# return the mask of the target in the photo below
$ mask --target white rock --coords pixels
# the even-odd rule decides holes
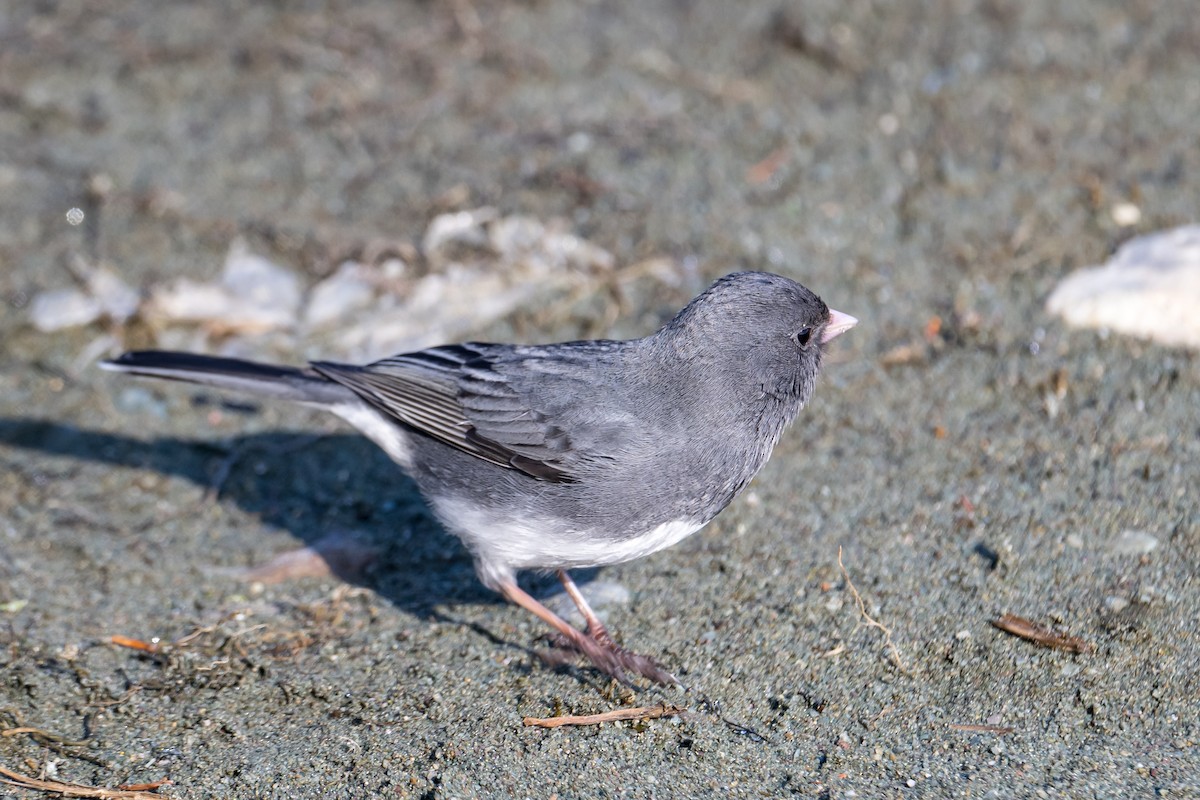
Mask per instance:
[[[285,319],[280,326],[286,325],[295,320],[301,303],[302,289],[300,278],[293,272],[249,251],[243,239],[236,239],[231,245],[225,264],[222,277],[222,284],[242,305],[261,309],[265,316],[278,316]]]
[[[160,317],[173,322],[200,323],[227,333],[259,333],[293,327],[297,320],[301,298],[301,285],[299,277],[290,271],[248,251],[243,242],[237,240],[231,246],[220,283],[201,283],[184,278],[152,290],[150,300],[146,307],[148,315]]]
[[[34,297],[30,306],[30,320],[40,332],[51,332],[89,324],[100,318],[103,313],[103,308],[98,300],[80,289],[70,288],[43,291]]]
[[[121,280],[112,270],[105,268],[92,268],[84,264],[78,264],[76,275],[86,284],[86,289],[70,288],[51,290],[38,294],[31,303],[30,318],[35,327],[41,332],[51,332],[90,324],[105,315],[118,322],[125,322],[137,312],[141,302],[140,294]]]
[[[427,227],[422,243],[422,249],[428,259],[435,261],[441,259],[450,245],[464,245],[477,248],[485,247],[489,241],[484,225],[498,218],[498,211],[490,206],[477,209],[443,214],[434,218]]]
[[[375,289],[368,267],[356,262],[344,262],[333,275],[313,287],[309,295],[304,317],[306,324],[312,327],[321,327],[341,321],[351,313],[368,307],[375,298]]]
[[[1200,225],[1192,225],[1135,238],[1125,243],[1105,265],[1078,270],[1062,281],[1046,301],[1047,310],[1062,317],[1069,325],[1110,330],[1152,340],[1169,345],[1180,345],[1200,349]]]
[[[616,265],[609,252],[569,232],[562,221],[543,222],[535,218],[520,215],[500,218],[494,208],[483,208],[439,216],[430,223],[423,244],[424,252],[437,269],[421,277],[410,277],[402,262],[373,274],[374,300],[340,324],[329,344],[346,358],[370,360],[395,353],[467,338],[489,324],[521,308],[531,308],[569,287],[580,287]],[[394,291],[381,291],[379,286],[393,287]]]
[[[152,289],[147,311],[156,316],[160,316],[172,321],[189,322],[200,322],[220,317],[233,300],[229,293],[225,288],[215,284],[201,283],[183,277],[169,284],[157,286]]]
[[[117,322],[125,322],[137,312],[142,299],[138,291],[127,284],[112,270],[101,267],[92,271],[87,278],[88,289],[99,304],[104,314]]]
[[[1113,595],[1105,597],[1104,605],[1107,611],[1111,613],[1119,613],[1130,606],[1130,601],[1124,597]]]
[[[515,261],[538,250],[546,232],[546,227],[540,220],[528,216],[514,215],[502,219],[493,224],[489,232],[491,244],[501,259],[507,261]]]
[[[546,272],[570,269],[584,271],[612,269],[616,259],[606,250],[553,224],[544,224],[535,218],[523,216],[511,216],[494,222],[489,231],[491,244],[503,262],[525,262],[533,271]]]
[[[1142,215],[1139,207],[1133,203],[1123,202],[1115,205],[1111,208],[1110,213],[1113,220],[1118,226],[1127,227],[1138,224],[1141,220]]]
[[[405,297],[385,296],[377,309],[355,317],[354,324],[343,327],[337,332],[336,343],[339,351],[357,359],[370,360],[395,353],[459,340],[522,307],[527,307],[566,283],[569,273],[549,273],[531,268],[524,262],[518,264],[465,265],[456,263],[445,264],[441,272],[426,275],[412,285]]]
[[[552,231],[546,238],[544,246],[553,263],[560,262],[565,266],[584,271],[607,271],[614,268],[616,261],[613,255],[599,246],[573,234]]]
[[[1123,555],[1142,555],[1150,552],[1158,547],[1159,539],[1148,532],[1130,529],[1122,531],[1111,543],[1110,548],[1112,552]]]

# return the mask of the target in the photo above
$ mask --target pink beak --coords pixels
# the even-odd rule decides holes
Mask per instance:
[[[822,344],[826,343],[846,331],[853,327],[858,323],[858,319],[845,313],[830,309],[830,320],[825,329],[821,339]]]

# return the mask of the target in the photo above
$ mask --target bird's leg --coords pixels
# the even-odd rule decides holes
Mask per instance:
[[[677,678],[664,670],[654,659],[628,651],[613,640],[606,627],[593,610],[566,570],[559,569],[557,574],[567,594],[574,602],[584,618],[587,626],[586,635],[596,643],[616,653],[620,661],[629,670],[660,684],[678,684]]]
[[[659,684],[666,685],[677,683],[676,679],[651,659],[631,653],[614,644],[605,632],[605,643],[576,629],[541,603],[510,581],[499,584],[499,589],[508,600],[532,613],[550,625],[566,638],[571,645],[593,662],[597,668],[616,679],[627,684],[626,672],[633,672]]]
[[[623,669],[613,652],[576,629],[537,600],[518,587],[515,582],[500,584],[500,591],[508,600],[529,611],[556,629],[575,648],[584,654],[602,671],[623,682],[627,682]]]
[[[588,636],[597,642],[607,647],[615,647],[616,645],[603,623],[594,612],[574,582],[565,570],[557,570],[557,575],[566,592],[578,608],[586,622]]]

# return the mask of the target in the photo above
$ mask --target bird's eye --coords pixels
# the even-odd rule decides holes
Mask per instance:
[[[809,327],[805,327],[793,335],[793,340],[801,347],[806,347],[810,340],[812,333],[812,329]]]

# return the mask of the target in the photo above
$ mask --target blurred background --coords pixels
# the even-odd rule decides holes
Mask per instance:
[[[1121,319],[1197,319],[1195,236],[1161,240],[1175,312],[1155,311],[1123,284],[1093,329],[1068,327],[1044,305],[1060,281],[1142,237],[1196,223],[1200,185],[1200,17],[1190,2],[823,2],[520,2],[189,3],[45,1],[8,3],[0,13],[0,666],[0,729],[35,726],[84,743],[63,753],[34,736],[0,737],[0,767],[109,785],[173,778],[173,796],[812,796],[1183,796],[1197,789],[1200,515],[1200,375],[1193,342],[1124,335]],[[760,268],[795,278],[862,323],[834,346],[817,395],[744,500],[679,548],[603,573],[628,591],[610,612],[628,644],[679,668],[691,692],[664,698],[692,709],[682,721],[550,732],[521,729],[519,717],[659,701],[654,692],[623,698],[585,670],[551,671],[535,656],[537,631],[475,584],[468,556],[438,528],[387,459],[325,418],[98,375],[94,361],[132,347],[190,348],[299,363],[308,358],[362,360],[444,341],[636,337],[656,328],[717,275]],[[374,566],[268,585],[238,572],[350,528],[349,564],[369,552]],[[1086,639],[1090,655],[1051,650],[997,632],[988,621],[1012,611]],[[903,670],[847,594],[849,574],[904,656]],[[175,643],[171,656],[112,647],[113,634]]]

